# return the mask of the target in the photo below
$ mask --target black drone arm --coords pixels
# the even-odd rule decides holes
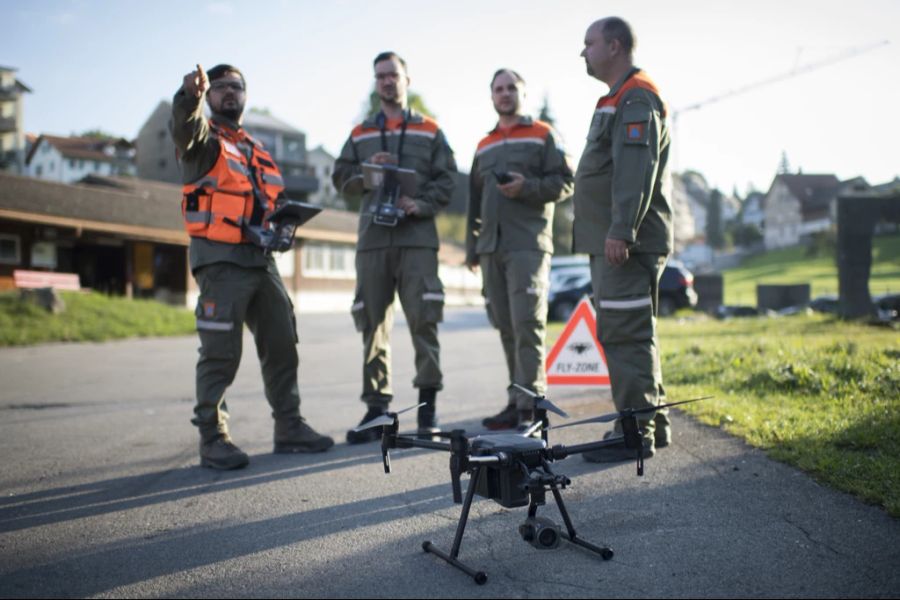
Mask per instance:
[[[599,441],[569,446],[557,445],[547,450],[550,460],[561,460],[573,455],[593,451],[620,444],[626,436],[618,436]],[[635,450],[635,457],[638,462],[637,476],[643,476],[643,459],[640,444]]]

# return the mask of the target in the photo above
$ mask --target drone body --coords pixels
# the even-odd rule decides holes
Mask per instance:
[[[391,473],[390,450],[417,447],[450,452],[451,482],[454,502],[463,504],[451,553],[444,553],[430,541],[423,542],[422,547],[468,574],[480,585],[488,581],[484,571],[477,571],[458,560],[459,551],[471,505],[476,495],[492,500],[507,508],[528,507],[528,518],[518,529],[523,539],[539,549],[557,548],[561,537],[608,560],[614,555],[608,546],[597,546],[578,537],[559,492],[572,482],[566,477],[552,472],[551,463],[575,454],[598,450],[624,442],[626,447],[635,451],[638,476],[643,474],[642,442],[637,415],[680,403],[673,403],[651,409],[633,410],[596,417],[563,426],[620,419],[624,435],[575,446],[549,446],[547,441],[549,426],[548,411],[567,417],[565,413],[544,397],[525,390],[534,397],[536,421],[524,431],[481,434],[470,438],[460,429],[436,435],[450,441],[434,441],[400,434],[398,415],[417,407],[413,406],[397,413],[388,413],[360,426],[359,430],[379,425],[383,427],[382,452],[385,473]],[[552,494],[565,524],[565,531],[548,519],[537,516],[538,507],[545,505],[548,490]],[[463,472],[470,475],[466,495],[463,501],[460,479]]]

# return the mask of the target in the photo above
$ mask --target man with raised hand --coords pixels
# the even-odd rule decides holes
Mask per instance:
[[[228,415],[224,392],[232,382],[240,364],[244,322],[253,334],[261,366],[265,392],[274,420],[274,453],[321,452],[333,446],[333,439],[316,433],[301,416],[297,376],[298,361],[296,324],[293,307],[271,254],[250,241],[245,226],[267,227],[265,219],[274,210],[284,188],[281,175],[270,154],[240,126],[246,99],[246,85],[243,74],[235,67],[223,64],[204,72],[201,66],[184,76],[183,83],[173,99],[172,134],[181,161],[184,184],[182,206],[186,230],[190,236],[189,263],[201,291],[196,308],[197,328],[201,343],[196,371],[197,402],[192,421],[199,429],[201,466],[219,469],[238,469],[250,463],[247,455],[232,442],[227,423]],[[210,107],[211,119],[204,116],[204,103]]]

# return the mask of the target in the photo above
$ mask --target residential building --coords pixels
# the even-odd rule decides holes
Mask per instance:
[[[843,185],[834,174],[779,174],[774,179],[764,199],[764,215],[765,225],[764,238],[766,250],[799,244],[805,237],[818,232],[830,230],[835,221],[836,201]]]
[[[24,169],[26,150],[26,140],[23,128],[23,116],[24,94],[33,91],[15,77],[16,68],[0,66],[0,171],[22,174]]]
[[[319,183],[318,189],[309,195],[308,201],[314,204],[342,210],[346,209],[346,201],[339,195],[332,182],[332,175],[335,161],[335,157],[325,150],[323,146],[320,145],[307,153],[307,160],[311,174],[315,176]]]
[[[35,178],[64,183],[74,183],[89,175],[108,176],[133,176],[137,173],[134,163],[135,149],[132,143],[122,138],[117,139],[102,137],[63,137],[43,134],[32,144],[26,159],[26,174]]]
[[[764,230],[765,218],[764,206],[765,198],[765,194],[755,191],[748,194],[743,203],[740,215],[740,220],[742,224],[756,226],[761,232]]]

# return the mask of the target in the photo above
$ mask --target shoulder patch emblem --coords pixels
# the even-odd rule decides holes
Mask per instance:
[[[643,139],[645,130],[644,123],[632,123],[627,125],[627,137],[629,141],[639,141]]]

